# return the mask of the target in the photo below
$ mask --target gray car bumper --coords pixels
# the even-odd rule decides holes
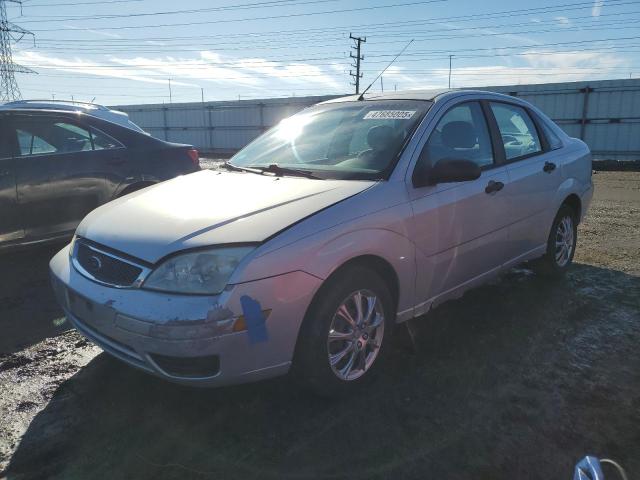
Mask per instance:
[[[174,382],[192,385],[213,386],[247,382],[285,374],[290,366],[301,322],[314,294],[319,287],[321,280],[303,272],[296,272],[228,287],[223,293],[215,296],[178,295],[154,292],[141,289],[116,289],[97,284],[78,273],[71,264],[67,246],[51,260],[50,267],[52,283],[57,298],[69,320],[78,331],[112,355],[131,365]],[[247,298],[262,311],[261,322],[249,321],[244,308]],[[235,331],[242,327],[235,322],[244,322],[246,329]]]

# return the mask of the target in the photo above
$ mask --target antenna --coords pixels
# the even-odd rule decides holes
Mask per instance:
[[[373,81],[362,93],[358,98],[359,102],[360,101],[364,100],[364,96],[366,93],[374,84],[386,71],[397,59],[400,55],[402,55],[407,48],[413,43],[414,39],[411,39],[408,43],[396,56],[378,75]]]

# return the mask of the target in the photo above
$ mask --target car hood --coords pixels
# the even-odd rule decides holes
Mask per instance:
[[[375,182],[364,181],[318,180],[294,177],[278,177],[245,173],[204,171],[174,179],[136,192],[104,205],[90,213],[81,223],[75,234],[152,263],[173,252],[189,248],[232,243],[261,242],[298,221],[316,212],[364,190]]]

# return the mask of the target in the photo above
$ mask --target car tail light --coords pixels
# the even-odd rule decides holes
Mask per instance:
[[[187,150],[187,154],[188,154],[195,167],[199,166],[199,153],[197,149],[193,148]]]

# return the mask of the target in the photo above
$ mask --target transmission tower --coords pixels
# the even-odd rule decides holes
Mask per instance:
[[[0,0],[0,101],[11,101],[21,99],[21,94],[14,74],[17,72],[22,73],[36,73],[35,71],[17,64],[13,62],[11,46],[11,42],[18,42],[26,35],[31,35],[34,39],[35,46],[35,37],[33,33],[22,28],[7,20],[6,3],[10,2],[18,4],[22,10],[22,0]]]

